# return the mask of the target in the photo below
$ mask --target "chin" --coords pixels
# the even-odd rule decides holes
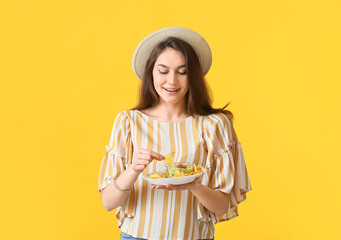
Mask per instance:
[[[178,100],[171,100],[163,99],[163,102],[167,103],[171,103],[175,104],[179,102]]]
[[[162,98],[162,101],[166,103],[175,103],[173,104],[180,102],[180,99],[176,99]]]
[[[186,96],[186,94],[184,94],[180,96],[169,96],[158,93],[160,98],[161,100],[162,98],[162,101],[166,103],[170,103],[175,104],[181,102]]]

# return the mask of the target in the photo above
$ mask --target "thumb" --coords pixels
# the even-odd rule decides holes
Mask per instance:
[[[196,183],[199,183],[201,179],[202,178],[198,177],[194,180]]]

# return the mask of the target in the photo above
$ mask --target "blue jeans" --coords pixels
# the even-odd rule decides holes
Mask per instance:
[[[121,236],[120,240],[146,240],[148,239],[140,238],[136,238],[132,236],[121,231]],[[204,240],[214,240],[212,239],[201,239]]]
[[[121,231],[121,236],[120,240],[146,240],[148,239],[140,238],[136,238],[132,236]]]

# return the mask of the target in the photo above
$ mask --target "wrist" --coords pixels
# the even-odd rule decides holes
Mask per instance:
[[[127,173],[130,177],[137,178],[142,171],[138,171],[134,170],[133,166],[132,165],[132,164],[128,166],[126,170]]]
[[[192,192],[193,193],[197,192],[203,185],[199,182],[194,181],[191,186],[190,189]]]
[[[121,192],[130,192],[132,190],[133,186],[129,187],[131,188],[123,189],[117,185],[117,181],[115,179],[114,181],[113,184],[114,182],[114,187]]]
[[[115,179],[115,183],[114,184],[115,188],[123,192],[125,191],[123,190],[131,190],[135,182],[139,175],[140,174],[136,173],[130,165],[126,169],[119,177]]]

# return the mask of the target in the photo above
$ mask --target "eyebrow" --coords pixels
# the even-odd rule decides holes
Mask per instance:
[[[156,66],[160,66],[168,68],[170,67],[163,64],[159,64]],[[178,67],[177,66],[177,70],[179,68],[186,67],[186,64],[184,64]]]

